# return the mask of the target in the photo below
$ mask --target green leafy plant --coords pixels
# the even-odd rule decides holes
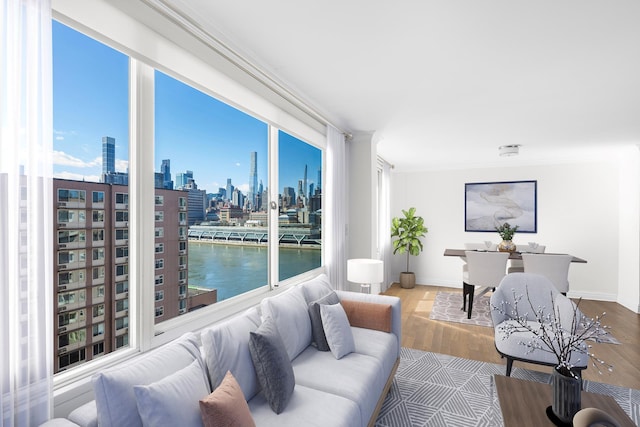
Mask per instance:
[[[422,217],[414,215],[416,210],[413,206],[408,211],[402,210],[404,217],[396,217],[392,219],[391,236],[398,239],[393,240],[394,254],[407,254],[407,264],[406,271],[409,272],[409,255],[417,256],[423,249],[423,245],[419,238],[424,237],[428,230],[424,225],[424,221]]]
[[[503,240],[512,240],[513,236],[517,230],[519,226],[511,227],[511,225],[507,222],[506,222],[500,226],[495,228],[498,233]]]

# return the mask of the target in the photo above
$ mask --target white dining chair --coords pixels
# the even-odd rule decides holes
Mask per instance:
[[[529,244],[527,245],[516,245],[516,252],[527,253],[545,253],[546,245],[533,245]],[[508,269],[508,273],[524,272],[524,265],[522,260],[510,260]]]
[[[524,267],[524,272],[543,275],[549,279],[554,285],[558,291],[565,295],[569,289],[568,275],[571,262],[573,257],[565,254],[530,254],[524,253],[522,256]]]
[[[497,286],[506,274],[506,265],[510,254],[507,252],[489,252],[465,251],[466,261],[467,259],[466,271],[463,270],[463,310],[467,312],[467,319],[471,318],[476,287],[481,290],[477,295],[478,297],[491,290]]]

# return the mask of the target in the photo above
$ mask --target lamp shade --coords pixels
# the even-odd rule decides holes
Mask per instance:
[[[383,263],[381,260],[369,259],[349,259],[347,262],[347,280],[355,283],[366,284],[381,283],[383,280]]]

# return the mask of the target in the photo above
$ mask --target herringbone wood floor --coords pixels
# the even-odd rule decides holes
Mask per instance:
[[[396,283],[383,293],[398,296],[402,301],[402,346],[487,362],[504,364],[505,360],[501,359],[494,347],[494,333],[492,328],[441,321],[430,320],[429,317],[436,293],[440,290],[452,290],[433,286],[416,285],[413,289],[403,289]],[[621,345],[593,343],[592,352],[608,363],[614,365],[613,372],[604,371],[601,375],[592,365],[582,373],[585,379],[632,388],[640,389],[640,316],[617,303],[583,300],[580,305],[583,312],[591,318],[606,312],[603,324],[611,327],[612,334],[622,343]],[[516,366],[548,372],[550,367],[514,362]],[[462,289],[460,299],[462,305]]]

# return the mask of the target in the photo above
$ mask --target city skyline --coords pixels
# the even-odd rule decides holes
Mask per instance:
[[[54,93],[54,176],[58,178],[99,182],[102,169],[102,141],[105,136],[115,139],[115,172],[128,172],[128,56],[54,21],[53,26],[54,54],[53,73]],[[170,158],[172,180],[178,174],[191,170],[198,188],[214,193],[226,186],[227,178],[246,195],[250,188],[250,152],[257,152],[257,182],[262,181],[264,188],[269,188],[267,165],[268,128],[267,124],[156,70],[155,113],[156,117],[154,171],[160,173],[162,160]],[[303,179],[304,167],[308,164],[309,174],[308,184],[321,185],[315,182],[318,170],[322,168],[321,150],[306,143],[295,144],[296,138],[280,132],[278,193],[285,187],[298,188],[298,180]],[[95,64],[109,64],[102,68]]]

